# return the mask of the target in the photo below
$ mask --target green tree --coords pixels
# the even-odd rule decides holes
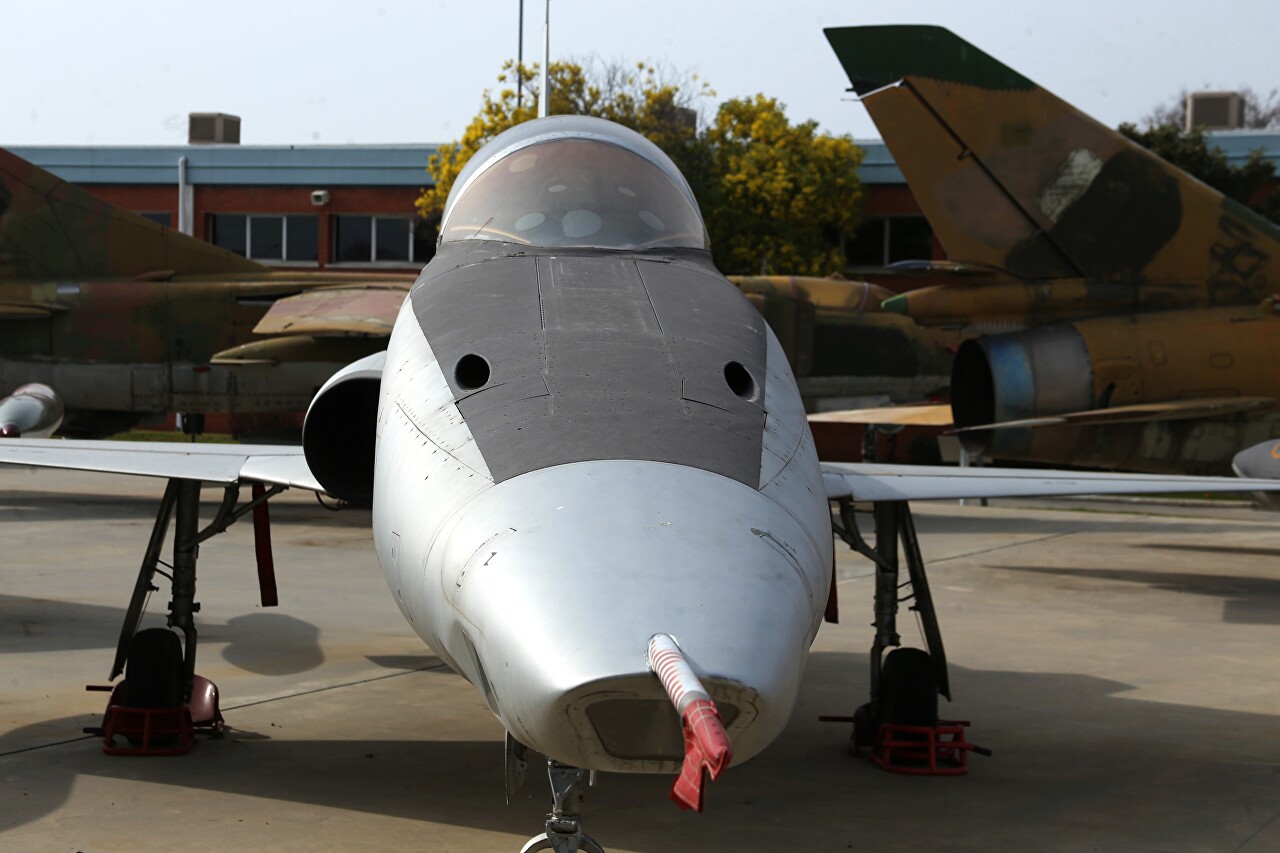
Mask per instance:
[[[1200,127],[1186,133],[1179,124],[1169,123],[1152,125],[1140,131],[1132,122],[1119,125],[1120,133],[1227,196],[1280,224],[1280,194],[1277,190],[1275,167],[1264,155],[1262,150],[1253,151],[1246,162],[1234,167],[1220,147],[1212,145]]]
[[[568,61],[549,64],[549,112],[554,115],[590,115],[612,120],[640,132],[664,150],[682,168],[698,169],[696,102],[714,94],[693,75],[682,81],[664,70],[644,62],[629,66]],[[441,147],[429,160],[428,171],[435,183],[415,201],[419,214],[437,226],[452,184],[472,155],[493,138],[513,126],[536,117],[540,85],[539,65],[521,66],[524,82],[522,97],[513,85],[517,70],[516,62],[508,60],[500,71],[497,90],[485,90],[480,111],[469,123],[460,140]]]
[[[560,62],[549,65],[551,114],[589,114],[617,122],[646,136],[670,156],[692,187],[707,224],[717,265],[727,274],[769,272],[826,275],[843,269],[843,240],[851,234],[861,218],[861,190],[856,172],[862,155],[848,136],[831,137],[818,132],[815,121],[791,125],[781,104],[762,95],[723,103],[709,126],[699,131],[697,105],[715,93],[695,76],[681,76],[642,61],[633,65]],[[514,125],[535,117],[538,93],[537,66],[526,67],[523,99],[513,87],[516,65],[509,61],[503,67],[497,90],[485,90],[481,108],[458,141],[441,147],[427,167],[435,183],[417,201],[418,213],[437,226],[450,189],[469,158],[488,141]]]
[[[1269,93],[1262,94],[1247,86],[1243,86],[1236,89],[1241,98],[1243,109],[1243,127],[1250,129],[1280,128],[1280,89],[1273,88]],[[1151,130],[1166,124],[1185,128],[1186,103],[1190,91],[1184,87],[1181,91],[1168,101],[1153,108],[1151,112],[1143,118],[1141,125],[1144,130]]]
[[[861,219],[861,187],[857,172],[863,154],[850,137],[819,134],[813,120],[791,125],[780,102],[762,95],[723,102],[704,137],[708,149],[710,178],[708,190],[710,208],[703,202],[717,265],[727,274],[774,273],[825,275],[840,271],[844,267],[843,240],[852,234]]]

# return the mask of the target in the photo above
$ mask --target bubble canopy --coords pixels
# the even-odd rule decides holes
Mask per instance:
[[[441,241],[492,240],[543,247],[589,247],[622,249],[677,248],[708,249],[706,230],[691,190],[674,164],[659,148],[639,134],[608,121],[586,116],[555,116],[526,122],[501,134],[478,151],[460,173],[447,200],[441,227]]]

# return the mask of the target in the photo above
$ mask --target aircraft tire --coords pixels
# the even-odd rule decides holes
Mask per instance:
[[[923,650],[912,648],[898,648],[886,656],[881,675],[881,722],[901,725],[924,726],[933,726],[937,724],[938,694],[936,672],[931,656]]]
[[[127,706],[142,708],[169,708],[181,705],[183,698],[183,655],[180,641],[176,633],[166,628],[152,628],[137,632],[133,638],[126,664]]]

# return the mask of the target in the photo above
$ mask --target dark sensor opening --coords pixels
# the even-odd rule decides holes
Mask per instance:
[[[455,370],[455,379],[457,386],[463,390],[474,390],[482,387],[487,384],[490,378],[490,367],[487,361],[479,355],[472,353],[464,356],[457,363]]]
[[[736,361],[731,361],[724,366],[724,375],[727,385],[734,394],[743,399],[750,400],[755,397],[755,381],[745,367]]]

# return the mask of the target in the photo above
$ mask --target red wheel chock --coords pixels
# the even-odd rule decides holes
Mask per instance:
[[[165,708],[139,708],[121,705],[125,680],[110,688],[89,685],[88,690],[112,690],[101,727],[84,731],[103,736],[103,752],[110,755],[172,756],[186,754],[193,746],[197,729],[214,739],[222,737],[226,724],[219,708],[217,687],[205,677],[195,676],[190,700],[184,705]],[[116,745],[116,737],[125,738],[129,745]]]
[[[884,723],[879,726],[869,756],[872,761],[887,772],[915,775],[963,775],[968,773],[968,755],[969,751],[988,752],[967,741],[964,730],[971,724],[967,721],[955,721],[939,720],[935,726],[918,726]]]

